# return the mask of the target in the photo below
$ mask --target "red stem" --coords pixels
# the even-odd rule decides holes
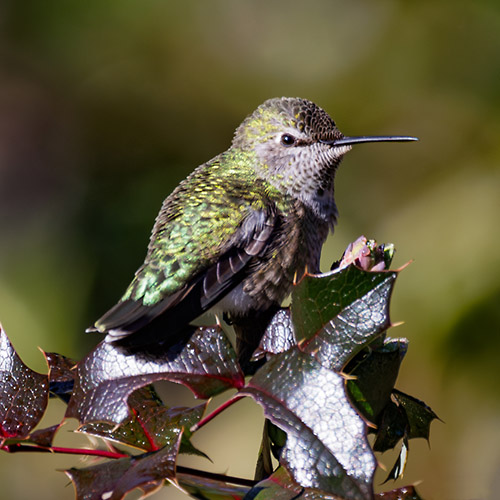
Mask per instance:
[[[202,419],[196,424],[190,428],[190,432],[195,432],[208,423],[214,418],[228,408],[241,399],[242,399],[246,396],[241,395],[237,395],[230,399],[217,408],[211,413],[206,416]]]
[[[56,453],[80,455],[91,455],[106,458],[114,458],[114,459],[130,457],[131,455],[103,450],[79,448],[51,447],[45,447],[37,445],[24,445],[18,443],[4,446],[0,449],[10,453],[21,452],[37,452]]]
[[[55,447],[45,447],[37,445],[24,445],[16,442],[16,444],[4,445],[0,447],[1,450],[11,453],[22,452],[62,453],[64,454],[87,455],[97,456],[103,458],[108,458],[117,459],[130,457],[130,455],[102,450]],[[237,484],[244,486],[253,487],[257,481],[248,479],[207,472],[182,466],[176,466],[177,472],[181,473],[228,483]]]

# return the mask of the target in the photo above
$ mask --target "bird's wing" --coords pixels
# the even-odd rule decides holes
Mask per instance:
[[[245,216],[216,256],[199,269],[172,293],[165,287],[169,291],[163,293],[161,283],[168,283],[169,276],[163,276],[159,284],[158,275],[166,272],[158,269],[159,263],[153,258],[147,259],[143,267],[137,272],[136,276],[124,298],[96,322],[96,330],[108,334],[107,340],[119,342],[128,345],[135,345],[148,343],[142,330],[157,318],[161,317],[161,324],[167,326],[166,335],[181,328],[208,309],[242,281],[245,275],[249,264],[255,257],[263,254],[276,227],[278,218],[273,207],[249,210]],[[174,260],[168,269],[178,272],[184,263]],[[189,252],[181,252],[178,258],[189,260]],[[197,244],[203,246],[204,242],[198,240]]]

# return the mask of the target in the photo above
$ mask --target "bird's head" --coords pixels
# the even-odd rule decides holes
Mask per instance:
[[[353,144],[364,142],[399,141],[416,140],[412,137],[400,136],[345,137],[338,129],[332,118],[321,108],[311,101],[298,98],[274,98],[266,101],[244,120],[235,132],[233,147],[255,154],[255,167],[257,174],[279,189],[315,208],[325,204],[331,204],[334,211],[333,192],[334,176],[336,169],[343,157],[351,148]]]

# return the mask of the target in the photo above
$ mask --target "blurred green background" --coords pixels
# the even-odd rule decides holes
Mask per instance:
[[[227,148],[236,125],[263,100],[280,95],[310,98],[329,112],[346,135],[407,134],[420,137],[418,144],[361,145],[347,156],[338,172],[336,192],[341,221],[323,253],[325,270],[359,234],[396,243],[396,267],[415,260],[398,278],[391,311],[393,322],[405,321],[390,334],[409,338],[410,346],[397,387],[427,402],[444,421],[431,425],[431,450],[423,440],[410,443],[409,467],[401,484],[421,481],[419,489],[426,500],[497,499],[500,488],[500,227],[500,6],[496,0],[464,1],[343,1],[144,0],[76,1],[2,0],[0,14],[0,320],[25,363],[43,372],[46,368],[37,346],[79,359],[98,340],[82,331],[119,298],[144,256],[152,223],[164,197],[195,167]],[[243,401],[200,432],[196,442],[216,463],[196,462],[209,470],[250,477],[259,443],[261,410],[250,401]],[[74,498],[66,477],[54,469],[84,465],[78,457],[0,455],[1,498]],[[53,403],[46,424],[55,423],[63,411],[61,403]],[[155,498],[184,498],[170,488],[158,492]],[[63,429],[57,443],[74,438]]]

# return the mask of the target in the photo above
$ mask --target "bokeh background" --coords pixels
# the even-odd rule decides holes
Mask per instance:
[[[236,125],[261,102],[273,96],[301,96],[315,101],[332,115],[345,135],[406,134],[420,137],[420,143],[359,146],[345,158],[336,180],[340,222],[324,251],[324,269],[340,256],[344,247],[361,234],[397,245],[396,267],[413,260],[398,278],[391,310],[392,320],[405,322],[390,334],[409,338],[411,344],[397,383],[400,389],[426,401],[444,421],[431,425],[431,449],[424,440],[411,442],[408,470],[401,484],[421,481],[419,490],[427,500],[500,499],[500,301],[500,145],[500,7],[497,0],[462,1],[330,0],[297,1],[189,0],[95,0],[77,1],[2,0],[0,7],[0,320],[25,362],[39,371],[47,370],[37,346],[80,359],[98,340],[82,331],[119,298],[143,258],[153,221],[164,197],[196,166],[227,148]],[[240,402],[199,434],[197,443],[215,462],[197,464],[214,471],[251,477],[261,431],[261,411],[250,401]],[[73,499],[67,477],[54,469],[89,464],[71,456],[0,455],[1,498]],[[46,423],[53,423],[62,415],[62,404],[54,402]],[[184,498],[170,488],[158,492],[155,498]],[[63,428],[57,443],[75,438]],[[189,396],[177,387],[167,394]]]

